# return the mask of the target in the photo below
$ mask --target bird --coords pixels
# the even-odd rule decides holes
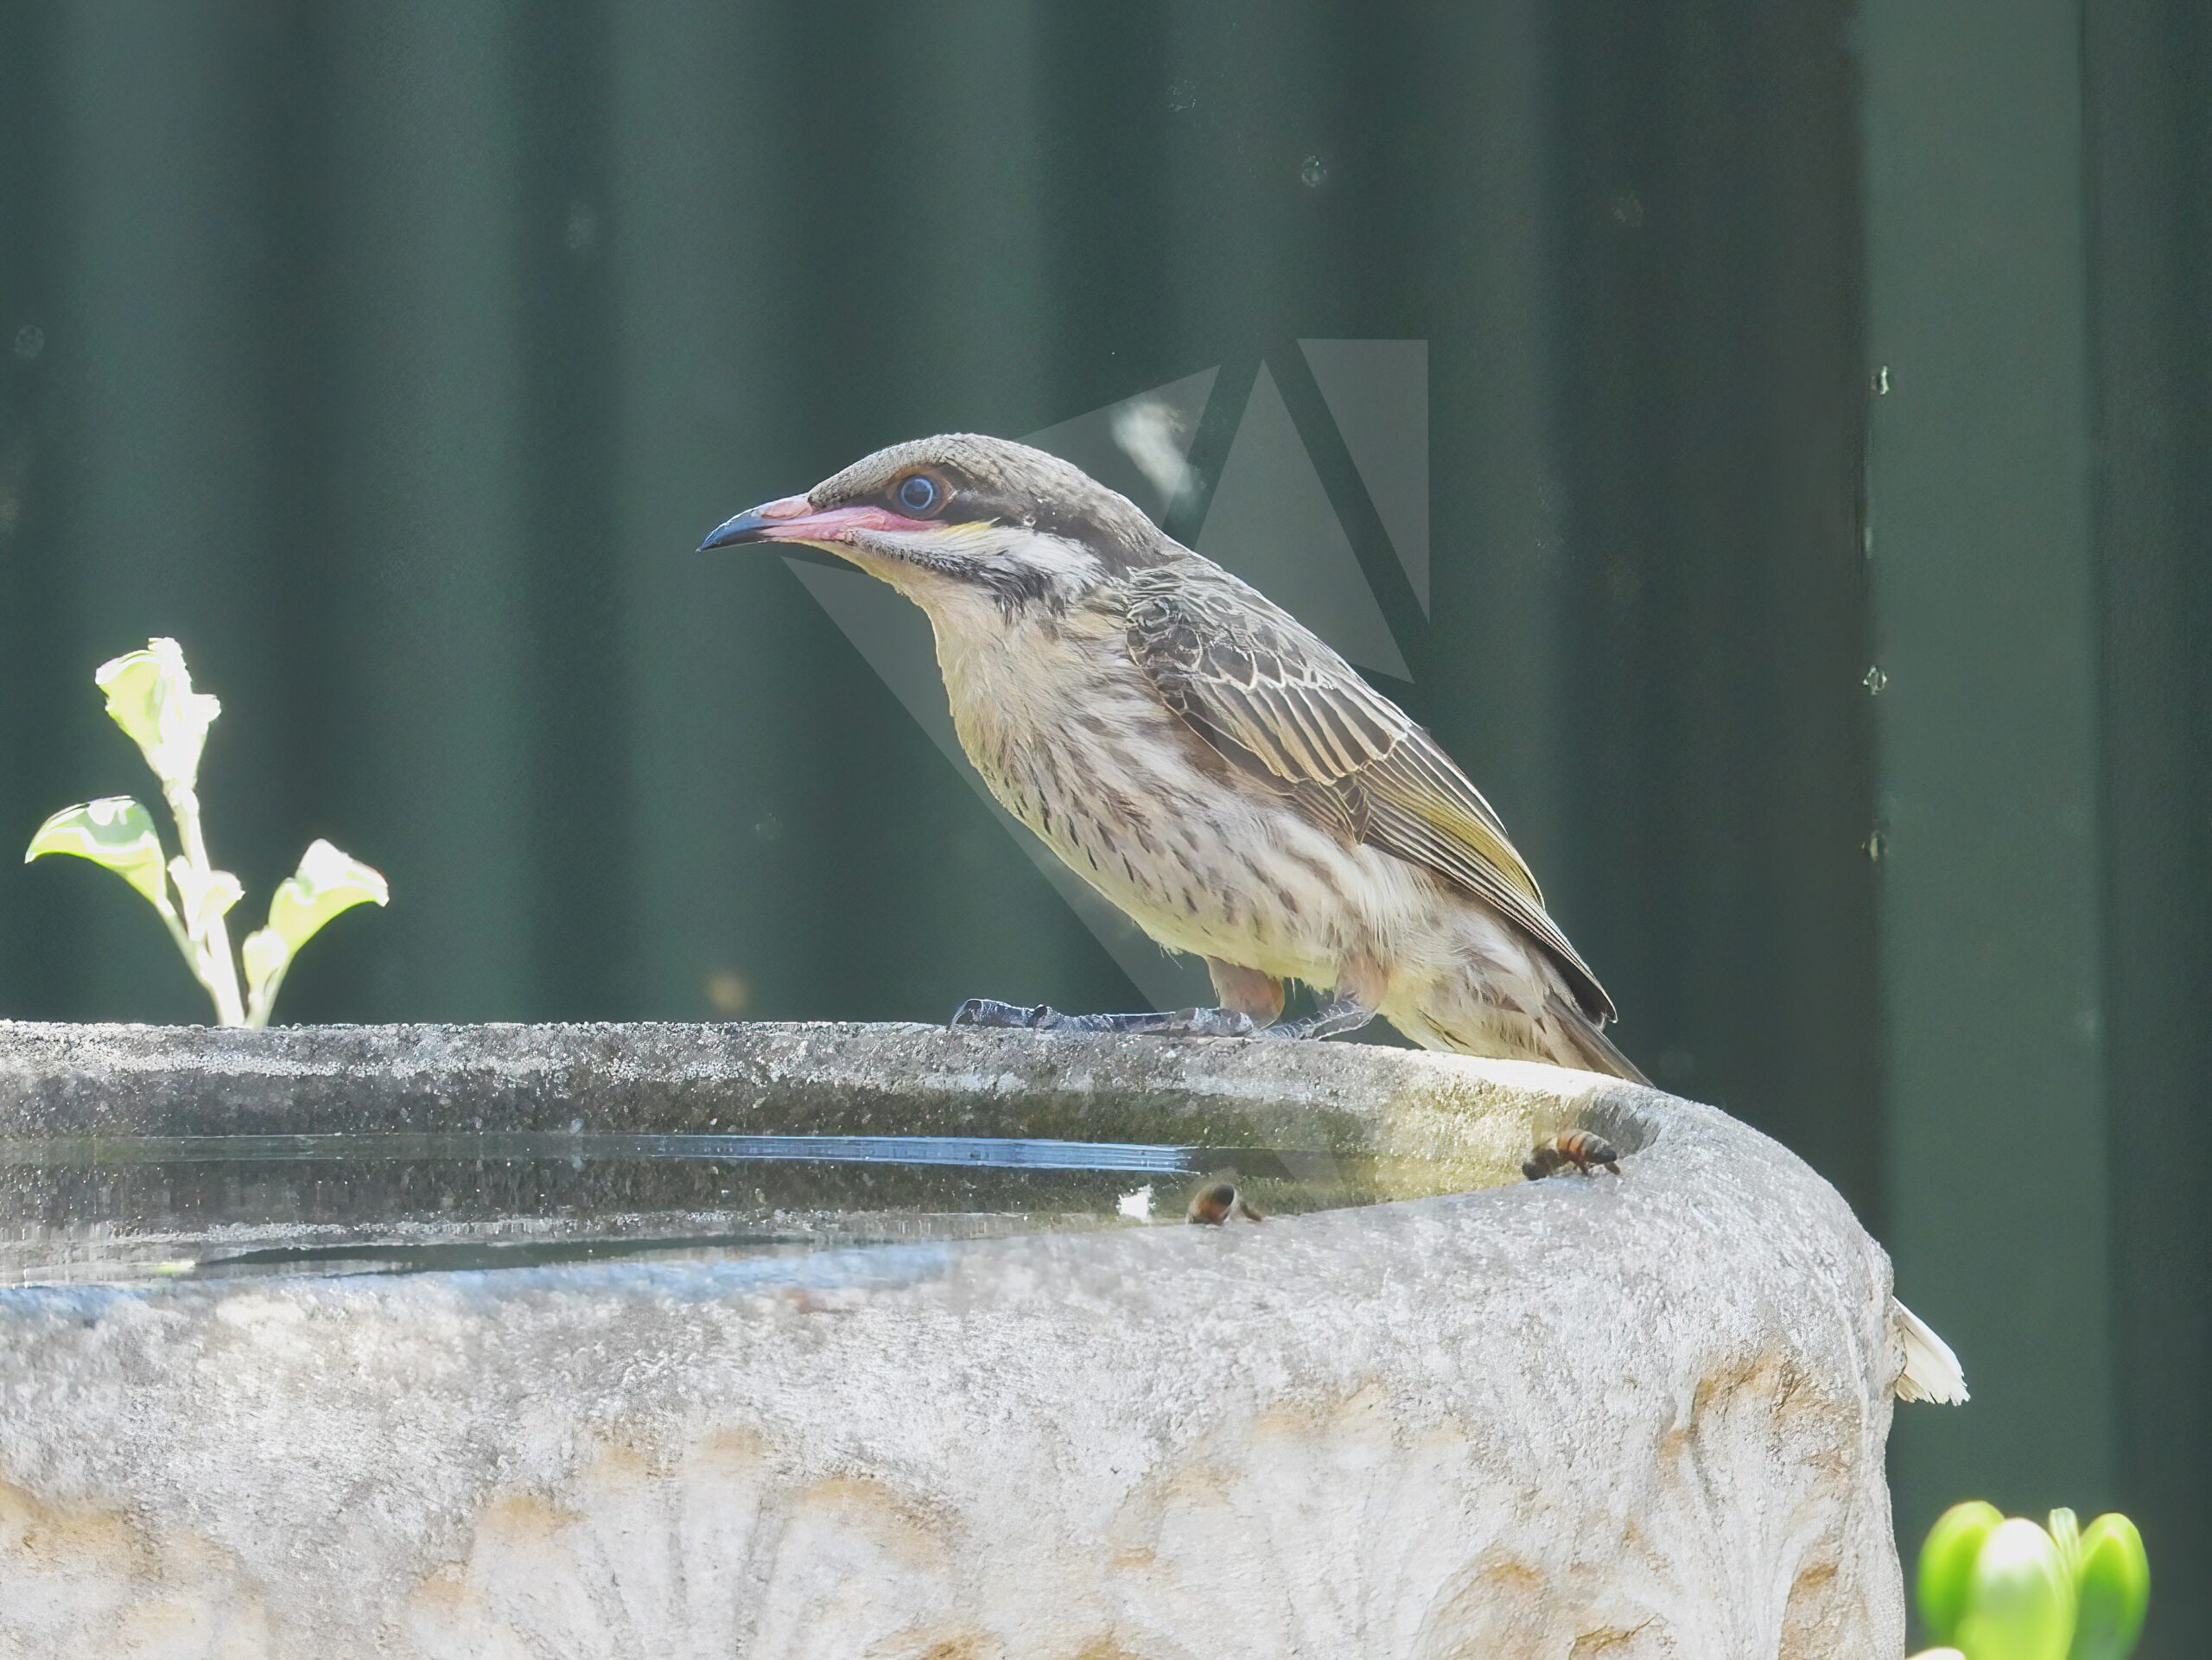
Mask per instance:
[[[1215,1007],[1132,1014],[1072,1014],[978,998],[963,1005],[959,1023],[1206,1035],[1320,1036],[1352,1030],[1379,1015],[1422,1046],[1550,1061],[1641,1080],[1641,1074],[1602,1033],[1614,1004],[1548,912],[1535,879],[1490,804],[1431,736],[1308,628],[1229,571],[1166,536],[1137,506],[1049,453],[994,437],[953,434],[894,446],[862,459],[809,491],[730,518],[705,538],[704,550],[760,542],[804,544],[838,556],[907,595],[928,615],[959,741],[995,797],[1071,868],[1166,948],[1205,959],[1217,1000]],[[1327,995],[1313,1014],[1284,1021],[1285,983],[1296,980]]]
[[[1181,1036],[1315,1039],[1357,1030],[1379,1016],[1423,1048],[1537,1061],[1648,1082],[1605,1032],[1617,1009],[1596,976],[1549,914],[1535,878],[1490,803],[1436,741],[1310,629],[1230,571],[1168,536],[1136,505],[1049,452],[987,435],[947,434],[893,445],[861,458],[810,489],[731,516],[705,537],[701,551],[756,544],[800,544],[841,558],[912,600],[929,620],[959,743],[995,798],[1076,873],[1166,949],[1205,959],[1217,1003],[1179,1010],[1081,1014],[976,996],[959,1006],[953,1024]],[[1923,1356],[1931,1394],[1948,1390],[1941,1340],[1915,1320],[1905,1328],[1907,1357]],[[1317,1007],[1286,1019],[1286,984],[1314,988]]]

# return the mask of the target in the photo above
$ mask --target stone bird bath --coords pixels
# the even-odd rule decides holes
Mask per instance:
[[[1896,1374],[1886,1259],[1833,1189],[1783,1148],[1712,1109],[1586,1074],[1360,1046],[1128,1039],[854,1025],[297,1028],[257,1032],[0,1024],[0,1656],[822,1657],[823,1660],[1167,1660],[1171,1657],[1820,1657],[1899,1654],[1904,1622],[1883,1464]],[[789,1249],[793,1203],[769,1200],[740,1140],[713,1161],[605,1158],[672,1136],[938,1136],[928,1172],[844,1164]],[[1523,1182],[1517,1167],[1540,1135],[1590,1127],[1621,1149],[1624,1173]],[[1226,1171],[1268,1215],[1218,1229],[1181,1224],[1192,1183]],[[475,1145],[497,1217],[454,1223],[450,1167]],[[1047,1148],[1037,1170],[962,1172],[963,1149],[1008,1138]],[[238,1217],[257,1206],[321,1218],[289,1255]],[[1068,1142],[1131,1148],[1128,1169],[1046,1170]],[[681,1215],[706,1243],[623,1256],[642,1237]],[[872,1216],[868,1231],[805,1233],[832,1214]],[[784,1218],[734,1245],[730,1213]],[[964,1233],[936,1182],[968,1180]],[[233,1216],[182,1244],[197,1205]]]

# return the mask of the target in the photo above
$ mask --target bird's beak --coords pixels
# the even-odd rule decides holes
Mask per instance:
[[[701,544],[701,551],[757,542],[804,539],[800,526],[814,516],[807,496],[798,495],[776,500],[732,517],[715,528]]]

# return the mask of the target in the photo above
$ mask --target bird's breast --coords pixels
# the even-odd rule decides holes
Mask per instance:
[[[1282,796],[1227,762],[1162,703],[1125,653],[1068,648],[1037,652],[1050,665],[953,659],[944,663],[956,727],[966,752],[995,798],[1095,888],[1169,948],[1221,957],[1274,974],[1326,983],[1344,957],[1374,936],[1378,920],[1402,902],[1390,886],[1411,874],[1372,850],[1347,846],[1299,814]]]

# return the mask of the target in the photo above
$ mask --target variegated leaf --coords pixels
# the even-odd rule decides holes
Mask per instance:
[[[62,811],[47,820],[34,836],[24,856],[27,863],[45,855],[61,854],[85,858],[118,873],[159,908],[168,905],[164,887],[164,858],[154,820],[134,798],[105,798]]]
[[[220,712],[219,701],[212,696],[194,692],[180,646],[174,639],[152,639],[145,650],[128,652],[99,666],[94,681],[106,695],[108,714],[137,744],[164,786],[195,787],[199,763],[209,727]]]
[[[352,906],[368,901],[383,906],[388,900],[388,884],[378,872],[344,854],[326,840],[318,840],[306,851],[296,874],[280,885],[270,903],[269,928],[281,938],[289,953],[295,953],[328,920]]]

